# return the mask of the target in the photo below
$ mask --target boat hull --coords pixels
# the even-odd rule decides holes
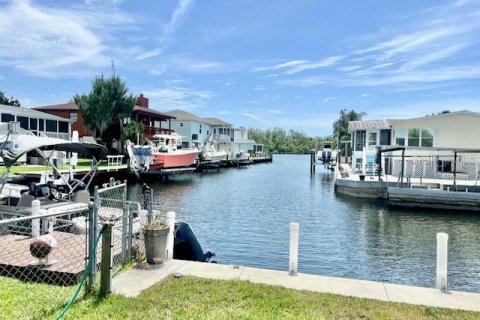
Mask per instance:
[[[189,167],[195,164],[199,152],[195,150],[177,150],[179,151],[162,153],[157,153],[153,155],[153,162],[151,166],[150,164],[150,169],[154,169],[163,168],[163,169],[185,167]]]

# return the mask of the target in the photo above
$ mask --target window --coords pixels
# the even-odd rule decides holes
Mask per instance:
[[[380,145],[390,145],[391,137],[391,130],[389,129],[383,129],[381,130],[380,131]]]
[[[66,133],[70,132],[68,130],[69,125],[68,127],[68,122],[63,121],[59,121],[59,127],[58,132]]]
[[[373,145],[373,146],[377,144],[377,133],[375,132],[370,132],[368,135],[368,144],[369,146]]]
[[[405,142],[406,130],[405,128],[399,128],[394,130],[396,131],[394,132],[395,136],[395,145],[400,146],[405,146]]]
[[[420,146],[420,129],[416,128],[412,128],[414,129],[408,129],[408,146]]]
[[[399,146],[405,146],[405,138],[397,138],[396,141],[396,145]]]
[[[37,130],[42,131],[46,130],[45,129],[45,120],[43,119],[39,119],[39,129]]]
[[[30,118],[30,130],[37,130],[38,126],[37,125],[38,119],[34,118]]]
[[[47,118],[46,123],[46,131],[49,132],[57,132],[57,121],[53,120],[48,120]]]
[[[20,124],[20,127],[24,129],[28,130],[29,121],[28,117],[21,116],[17,116],[17,120]]]
[[[76,122],[78,118],[78,112],[74,111],[71,111],[70,114],[70,119],[74,122]]]
[[[356,137],[355,141],[356,141],[355,147],[355,151],[362,151],[365,145],[366,139],[366,131],[364,130],[358,130],[360,131],[356,131]]]
[[[179,123],[179,126],[182,127],[183,127],[183,122]]]
[[[15,119],[14,115],[10,114],[2,114],[1,117],[1,122],[6,122],[15,121]]]
[[[200,125],[199,130],[199,134],[203,133],[202,132],[202,125]]]
[[[192,140],[198,140],[198,134],[192,134]]]
[[[433,147],[433,135],[432,131],[434,130],[426,129],[422,129],[421,132],[421,146],[424,147]]]

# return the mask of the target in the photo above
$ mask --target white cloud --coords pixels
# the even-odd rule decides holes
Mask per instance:
[[[251,72],[270,71],[279,71],[283,74],[288,75],[295,74],[306,70],[310,70],[328,67],[334,65],[338,62],[344,58],[344,56],[331,56],[318,61],[300,60],[295,60],[289,61],[271,66],[262,67],[258,67],[251,70]],[[277,74],[271,74],[270,77],[279,75]]]
[[[190,110],[197,109],[204,106],[205,102],[214,96],[214,92],[203,90],[197,90],[184,87],[172,86],[171,87],[156,89],[144,90],[144,95],[152,101],[152,105],[157,106],[163,110],[169,109],[180,108]]]
[[[35,6],[27,1],[16,1],[4,7],[0,14],[0,36],[2,43],[0,50],[0,65],[13,67],[27,72],[34,75],[48,77],[58,77],[66,75],[73,76],[81,76],[88,72],[87,69],[108,65],[111,59],[106,54],[107,47],[105,40],[111,28],[115,29],[117,25],[125,25],[129,23],[129,18],[109,9],[108,20],[106,14],[100,10],[91,11],[78,8],[63,9]]]
[[[168,45],[172,38],[176,29],[185,15],[187,14],[189,9],[193,6],[194,0],[179,0],[177,5],[168,23],[164,29],[163,34],[160,40],[160,44],[158,48],[148,51],[139,55],[134,59],[138,60],[142,60],[153,57],[163,54],[164,51]]]

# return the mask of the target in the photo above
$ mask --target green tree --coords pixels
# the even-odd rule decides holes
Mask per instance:
[[[333,124],[333,134],[337,137],[338,141],[351,138],[348,132],[348,127],[349,121],[358,121],[363,119],[361,118],[367,114],[364,112],[358,112],[351,110],[344,109],[340,111],[340,117]]]
[[[142,142],[144,138],[144,127],[143,123],[132,121],[125,126],[121,137],[123,141],[128,140],[129,140],[136,143],[137,141],[137,136],[139,139],[139,143],[143,143]]]
[[[75,96],[74,101],[78,106],[86,124],[96,137],[100,137],[107,146],[111,147],[113,140],[121,138],[123,130],[123,119],[131,116],[136,100],[134,96],[129,94],[125,82],[117,76],[105,79],[103,75],[94,79],[90,93]]]
[[[2,91],[0,91],[0,104],[9,105],[17,107],[20,107],[21,105],[18,99],[14,99],[12,96],[10,99],[6,97]]]

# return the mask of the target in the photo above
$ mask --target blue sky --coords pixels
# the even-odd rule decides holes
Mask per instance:
[[[312,136],[322,136],[332,133],[331,125],[343,107],[366,112],[368,119],[415,117],[448,109],[452,111],[466,109],[480,113],[480,0],[439,1],[396,1],[374,0],[325,1],[239,0],[235,1],[193,0],[136,1],[118,0],[52,1],[0,1],[0,90],[20,100],[27,107],[67,102],[77,93],[88,92],[93,78],[99,74],[110,75],[112,59],[117,73],[125,80],[132,94],[142,93],[149,98],[151,107],[159,111],[181,109],[206,117],[217,117],[239,126],[258,128],[279,127],[298,130]]]

